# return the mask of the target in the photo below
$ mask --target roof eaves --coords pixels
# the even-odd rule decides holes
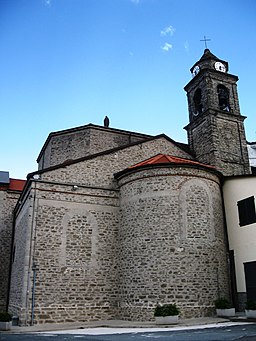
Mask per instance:
[[[26,180],[16,179],[10,178],[10,183],[8,189],[8,190],[22,192],[25,186]]]
[[[166,162],[168,163],[151,164],[147,164],[135,167],[133,167],[127,168],[121,171],[114,174],[114,177],[117,179],[123,176],[124,175],[146,169],[158,168],[169,167],[179,167],[181,166],[187,168],[195,168],[207,170],[213,173],[218,175],[221,179],[222,175],[221,172],[220,172],[215,168],[211,166],[202,164],[194,162],[196,163],[178,162],[174,163]]]
[[[9,183],[3,184],[2,182],[0,185],[0,190],[3,191],[13,192],[17,192],[21,193],[23,190],[25,186],[26,180],[19,179],[15,179],[11,178],[10,179]]]

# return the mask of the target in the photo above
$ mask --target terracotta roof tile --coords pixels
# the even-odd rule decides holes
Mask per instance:
[[[129,169],[136,168],[142,166],[150,165],[165,164],[183,164],[194,165],[198,165],[211,168],[212,169],[214,169],[214,167],[195,161],[178,157],[168,155],[164,154],[159,154],[139,163],[132,166],[127,169]]]
[[[22,191],[24,187],[26,182],[25,180],[15,179],[10,179],[10,182],[8,188],[9,190]]]

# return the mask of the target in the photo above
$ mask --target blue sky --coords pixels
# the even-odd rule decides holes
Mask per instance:
[[[187,142],[186,133],[183,128],[188,122],[188,115],[186,94],[183,88],[191,80],[190,67],[202,56],[205,46],[200,40],[205,36],[212,40],[207,44],[213,54],[229,62],[229,72],[239,76],[238,88],[241,113],[248,117],[245,123],[247,140],[256,141],[255,89],[256,73],[256,0],[250,0],[59,0],[0,0],[0,106],[1,128],[0,141],[1,145],[0,170],[9,171],[12,178],[25,178],[28,173],[37,170],[36,159],[49,133],[90,123],[102,125],[105,115],[110,116],[110,127],[146,133],[153,135],[163,133],[180,142]]]

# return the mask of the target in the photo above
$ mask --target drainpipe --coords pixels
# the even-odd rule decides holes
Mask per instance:
[[[29,243],[29,260],[27,277],[27,281],[26,302],[26,315],[25,322],[27,325],[28,319],[29,302],[30,284],[30,277],[31,269],[33,272],[33,277],[32,290],[36,291],[35,290],[34,286],[35,278],[35,270],[34,272],[35,266],[34,267],[35,262],[33,261],[32,263],[32,260],[34,256],[34,252],[36,240],[36,210],[36,195],[37,185],[36,181],[33,181],[31,185],[31,190],[33,190],[34,191],[33,196],[32,213],[31,222],[31,227]],[[35,296],[31,299],[35,301]],[[34,311],[32,315],[31,311],[31,316],[33,315],[33,316],[34,318]],[[33,323],[33,321],[31,321],[31,326]],[[33,182],[34,184],[34,189],[33,186]],[[34,310],[34,307],[33,305],[33,310]],[[34,296],[33,292],[32,295]],[[32,310],[32,306],[31,309]]]
[[[35,263],[34,262],[32,267],[33,275],[33,280],[32,295],[32,299],[31,316],[31,326],[35,325],[34,324],[34,314],[35,300],[35,296],[36,280],[36,276],[37,268]]]
[[[13,216],[12,229],[11,246],[11,251],[9,261],[10,262],[9,265],[8,283],[8,287],[6,303],[6,311],[8,312],[9,305],[10,299],[11,280],[12,267],[14,252],[14,246],[15,232],[15,228],[16,214],[14,211]]]

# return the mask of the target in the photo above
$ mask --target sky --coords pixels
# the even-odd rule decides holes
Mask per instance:
[[[92,123],[102,125],[106,114],[110,120],[110,127],[153,135],[164,133],[178,142],[187,142],[186,131],[182,128],[188,124],[188,113],[186,93],[183,88],[191,79],[190,68],[202,55],[205,49],[204,36],[211,40],[206,43],[212,53],[229,63],[229,73],[239,76],[238,89],[241,114],[248,117],[245,121],[246,136],[248,141],[256,141],[255,83],[256,79],[256,0],[52,0],[0,0],[0,146],[0,171],[9,171],[10,177],[25,179],[27,174],[37,170],[37,157],[49,133]]]

